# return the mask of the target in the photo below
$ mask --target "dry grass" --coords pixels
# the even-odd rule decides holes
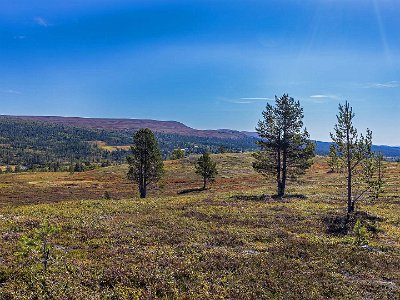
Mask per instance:
[[[266,199],[263,195],[275,194],[273,183],[266,184],[264,179],[251,169],[252,157],[247,154],[226,154],[214,156],[220,168],[218,179],[206,192],[177,193],[201,187],[201,180],[195,176],[192,165],[195,158],[166,162],[167,173],[161,189],[153,189],[149,199],[140,200],[133,185],[125,179],[126,167],[112,167],[70,175],[66,173],[25,173],[0,176],[0,234],[2,245],[0,249],[0,299],[265,299],[399,299],[400,291],[400,164],[388,164],[386,192],[383,199],[378,202],[364,202],[358,209],[364,213],[358,215],[369,228],[369,248],[353,245],[354,235],[328,234],[326,220],[331,216],[342,216],[344,211],[343,191],[339,174],[330,174],[324,158],[317,158],[316,163],[300,183],[294,183],[289,186],[290,196],[282,200]],[[52,258],[46,275],[42,272],[40,263],[34,260],[32,253],[23,259],[14,255],[21,249],[21,236],[32,236],[46,220],[60,230],[49,236]],[[106,190],[112,196],[111,200],[100,199]]]
[[[127,145],[123,146],[112,146],[107,144],[106,142],[102,141],[92,141],[91,143],[95,144],[96,145],[101,149],[112,152],[114,151],[121,150],[129,150],[131,146]]]

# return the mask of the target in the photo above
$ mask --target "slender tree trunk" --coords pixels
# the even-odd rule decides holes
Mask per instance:
[[[285,193],[286,182],[287,174],[287,151],[286,148],[283,152],[282,172],[281,192],[281,195],[279,196],[283,197]]]
[[[207,179],[204,175],[203,180],[203,188],[201,189],[205,190],[206,189]]]
[[[142,165],[141,169],[140,174],[139,186],[140,198],[146,198],[147,190],[146,176],[143,165]]]
[[[277,193],[278,197],[281,197],[282,195],[282,190],[281,173],[281,153],[279,148],[277,155],[277,184],[278,188]]]
[[[348,195],[347,196],[347,205],[348,203],[347,213],[353,213],[354,211],[354,204],[352,200],[352,171],[351,162],[352,156],[351,158],[350,141],[350,136],[349,129],[347,129],[346,137],[347,139],[347,169],[348,173],[347,188]]]
[[[146,192],[147,194],[146,187],[144,186],[140,188],[140,198],[146,198]]]
[[[352,173],[350,169],[349,168],[348,175],[347,189],[348,191],[347,199],[348,205],[348,213],[352,213],[354,210],[354,206],[352,200]]]

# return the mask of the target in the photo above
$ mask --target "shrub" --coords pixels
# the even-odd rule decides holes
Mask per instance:
[[[365,226],[364,227],[359,219],[357,219],[356,223],[353,229],[354,235],[355,235],[353,243],[358,246],[367,245],[368,245],[368,232]]]

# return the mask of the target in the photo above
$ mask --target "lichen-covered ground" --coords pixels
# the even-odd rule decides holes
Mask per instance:
[[[112,167],[71,175],[67,173],[32,173],[0,175],[0,299],[286,299],[400,299],[400,163],[387,164],[386,179],[388,183],[381,201],[360,203],[356,217],[367,230],[364,237],[368,240],[368,245],[355,245],[356,236],[351,227],[347,235],[334,230],[336,224],[344,215],[345,207],[342,175],[329,173],[325,160],[320,157],[302,180],[289,186],[289,197],[282,200],[262,196],[275,194],[273,182],[268,183],[251,169],[251,154],[225,154],[215,156],[220,170],[217,181],[206,191],[198,191],[202,181],[194,173],[193,162],[195,158],[166,162],[166,176],[160,188],[152,190],[148,199],[139,199],[133,185],[125,179],[126,167]],[[50,250],[47,271],[43,271],[42,249],[44,239]],[[111,199],[102,198],[106,190]]]

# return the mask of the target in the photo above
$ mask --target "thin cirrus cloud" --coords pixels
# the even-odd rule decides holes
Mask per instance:
[[[49,22],[45,19],[42,17],[35,17],[34,20],[36,24],[43,27],[47,27],[50,26]]]
[[[258,103],[266,101],[270,101],[274,99],[263,97],[244,97],[237,100],[233,103],[242,104],[247,104]]]
[[[373,83],[369,83],[365,85],[364,84],[364,88],[395,88],[400,87],[400,81],[388,81],[390,82],[380,83],[377,82]]]
[[[314,103],[324,103],[328,101],[329,100],[335,100],[339,98],[337,95],[325,94],[318,94],[314,95],[311,95],[310,98],[312,99]]]
[[[239,98],[242,100],[260,101],[272,100],[274,99],[262,97],[245,97],[243,98]]]
[[[330,95],[319,94],[315,95],[311,95],[310,98],[317,99],[335,99],[339,98],[335,95]]]
[[[218,100],[224,101],[222,102],[227,102],[235,104],[251,104],[260,103],[273,100],[274,99],[263,97],[241,97],[243,98],[235,99],[231,99],[221,98]]]
[[[7,89],[5,90],[0,90],[0,92],[8,94],[21,95],[22,93],[22,92],[15,90],[11,89]]]

